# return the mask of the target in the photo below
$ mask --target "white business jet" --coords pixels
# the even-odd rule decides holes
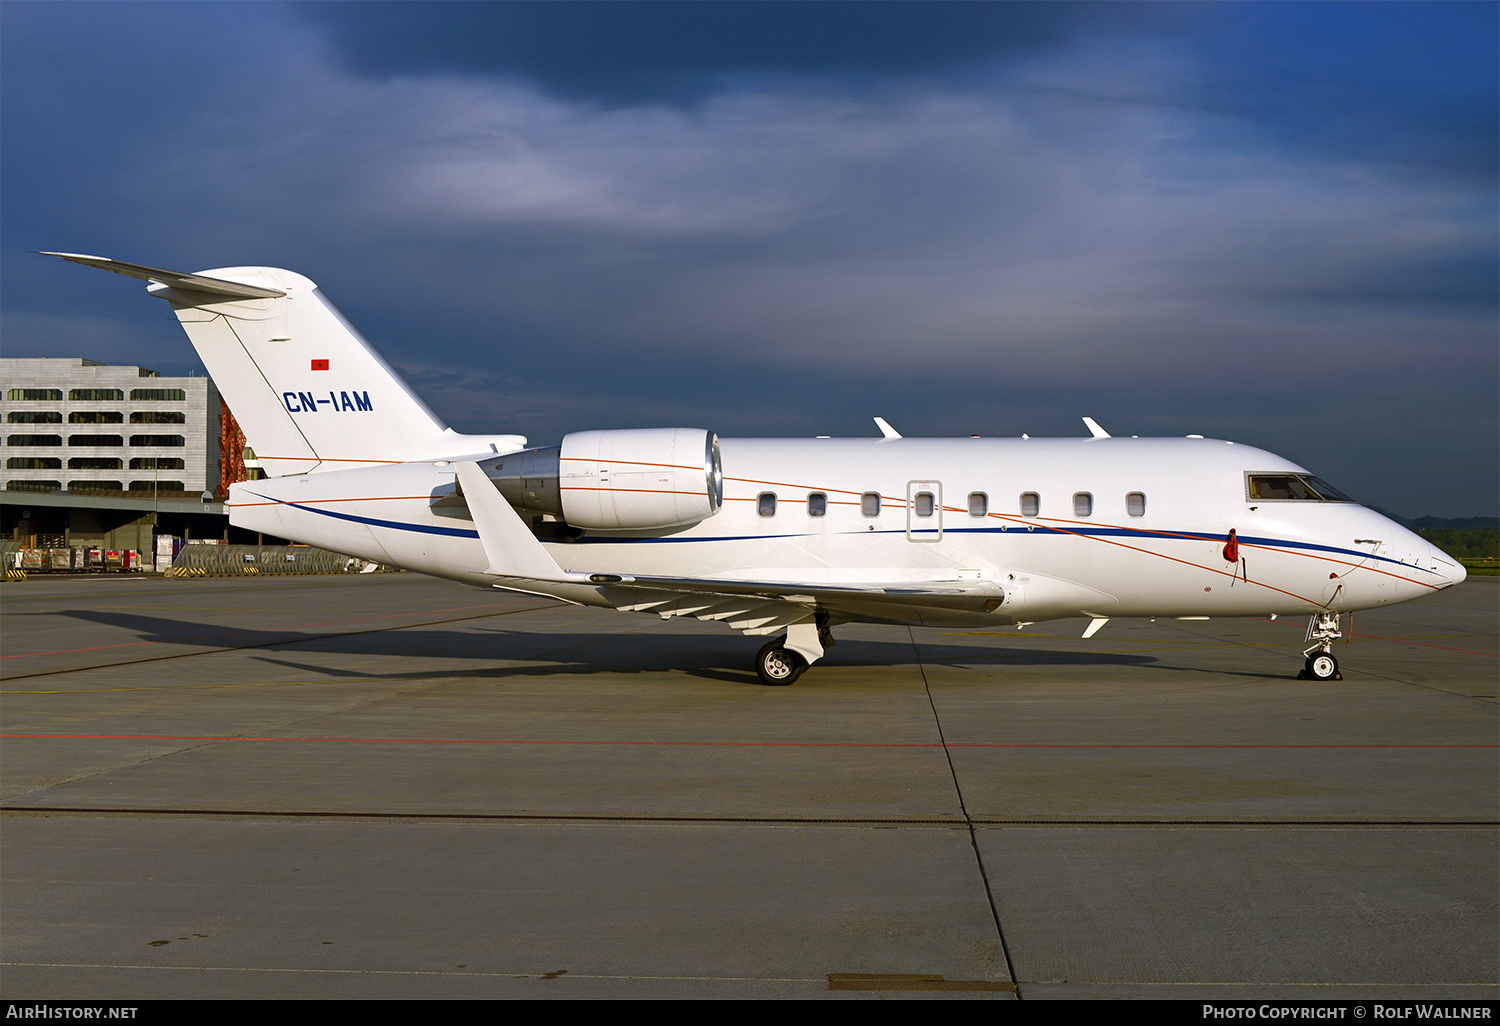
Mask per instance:
[[[448,579],[622,610],[721,621],[748,634],[774,637],[759,652],[755,669],[766,684],[790,684],[833,644],[831,627],[848,622],[983,628],[1085,616],[1089,638],[1110,618],[1310,615],[1303,678],[1340,679],[1331,643],[1341,636],[1341,614],[1428,595],[1466,579],[1459,561],[1281,457],[1256,448],[1206,438],[1116,438],[1087,417],[1088,439],[906,439],[879,417],[880,439],[722,439],[699,427],[590,431],[567,434],[559,447],[528,448],[520,435],[462,435],[445,427],[305,276],[272,267],[230,267],[188,275],[80,254],[51,255],[145,280],[150,293],[169,302],[270,477],[232,485],[227,503],[233,525]]]

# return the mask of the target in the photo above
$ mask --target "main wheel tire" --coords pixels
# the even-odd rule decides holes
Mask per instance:
[[[1307,675],[1310,679],[1323,681],[1340,679],[1338,661],[1331,653],[1316,653],[1308,658],[1305,667]]]
[[[763,684],[775,686],[791,685],[807,668],[807,663],[799,654],[783,647],[782,641],[771,641],[761,648],[757,656],[756,665],[757,674]]]

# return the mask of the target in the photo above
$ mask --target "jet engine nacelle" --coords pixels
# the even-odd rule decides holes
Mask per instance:
[[[573,527],[604,530],[656,529],[694,524],[716,513],[722,500],[722,470],[717,436],[703,429],[668,428],[576,432],[565,436],[561,446],[515,452],[484,463],[486,473],[509,502],[518,509],[557,515]]]

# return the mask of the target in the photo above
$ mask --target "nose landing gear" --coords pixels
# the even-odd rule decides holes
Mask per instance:
[[[1303,651],[1307,661],[1297,678],[1323,681],[1344,679],[1339,671],[1338,661],[1331,651],[1333,641],[1343,636],[1340,627],[1340,614],[1333,611],[1321,611],[1310,618],[1306,640],[1314,643]]]

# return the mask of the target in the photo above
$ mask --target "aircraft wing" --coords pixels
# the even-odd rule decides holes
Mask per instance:
[[[747,634],[766,634],[812,620],[818,607],[834,615],[836,621],[844,617],[878,621],[888,616],[892,622],[909,622],[914,612],[927,611],[936,616],[953,611],[981,612],[994,609],[1005,599],[1002,589],[993,582],[903,582],[887,584],[812,584],[723,579],[696,579],[661,577],[631,577],[609,587],[604,592],[617,609],[656,613],[664,619],[681,616],[720,621]]]
[[[988,581],[927,581],[824,583],[756,581],[742,579],[623,576],[607,581],[617,575],[591,575],[595,583],[610,583],[622,588],[684,592],[692,595],[772,599],[809,604],[846,601],[879,602],[884,601],[904,605],[919,605],[966,610],[992,608],[1003,599],[1004,593],[998,584]]]
[[[919,607],[935,611],[989,611],[1004,601],[1004,591],[993,581],[800,582],[626,575],[563,570],[533,535],[475,462],[455,461],[457,492],[468,508],[490,563],[484,572],[496,579],[497,586],[545,594],[545,585],[586,584],[605,586],[605,597],[621,610],[656,612],[664,618],[679,616],[721,620],[746,633],[760,634],[812,620],[815,609],[888,608],[893,612]]]

